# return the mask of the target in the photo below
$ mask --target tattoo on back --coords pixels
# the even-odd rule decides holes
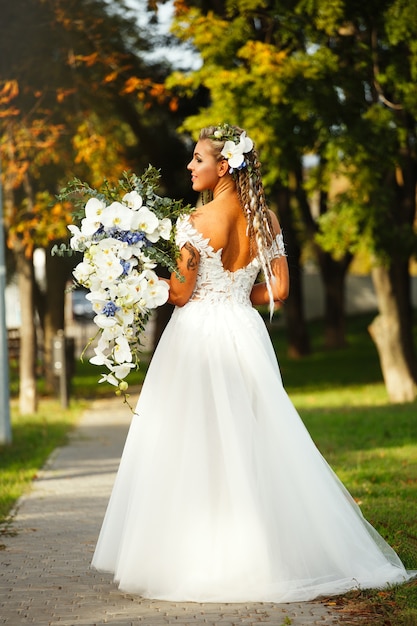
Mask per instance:
[[[190,256],[187,260],[187,269],[190,270],[194,270],[198,267],[198,263],[197,254],[195,248],[190,244],[192,243],[187,242],[184,246]]]

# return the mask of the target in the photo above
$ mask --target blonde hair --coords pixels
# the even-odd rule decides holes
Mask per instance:
[[[247,230],[252,249],[260,261],[267,285],[270,298],[272,298],[270,283],[272,276],[271,264],[269,251],[274,241],[274,234],[268,207],[266,202],[265,193],[261,176],[261,164],[254,146],[251,151],[244,154],[245,166],[239,169],[234,169],[232,173],[235,183],[238,197],[247,221]],[[238,144],[243,131],[240,127],[224,124],[220,126],[207,126],[200,131],[199,140],[209,140],[212,146],[213,154],[218,162],[226,158],[221,154],[226,140],[231,140]]]

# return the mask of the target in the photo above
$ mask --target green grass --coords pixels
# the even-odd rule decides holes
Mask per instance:
[[[417,568],[417,402],[401,405],[390,405],[383,384],[376,350],[367,332],[370,317],[360,316],[348,319],[348,345],[344,350],[328,351],[322,347],[323,328],[321,323],[311,323],[310,328],[313,353],[302,359],[294,360],[287,358],[285,330],[273,327],[271,334],[278,356],[285,386],[319,449],[360,505],[365,516],[394,548],[408,568]],[[101,368],[77,361],[72,387],[71,409],[61,409],[57,401],[42,400],[39,414],[23,418],[13,411],[13,444],[0,449],[0,519],[7,519],[10,508],[22,492],[29,488],[31,481],[54,448],[65,443],[68,433],[77,421],[88,399],[113,395],[114,391],[108,384],[97,385]],[[353,592],[333,601],[342,610],[352,611],[363,619],[361,623],[379,626],[417,626],[417,582],[382,591]],[[131,376],[130,384],[136,386],[142,382],[146,369],[146,358],[141,371]],[[344,612],[343,623],[349,623]]]
[[[107,383],[98,384],[101,374],[105,369],[92,364],[87,361],[81,362],[78,358],[75,365],[75,374],[72,380],[71,389],[71,395],[76,398],[90,399],[114,396],[115,388]],[[142,385],[146,372],[146,366],[149,359],[149,355],[143,355],[140,368],[139,370],[129,374],[126,380],[129,384],[130,389]]]
[[[31,483],[54,449],[66,443],[68,434],[73,428],[86,404],[82,402],[73,403],[69,409],[63,409],[56,400],[43,399],[36,414],[24,416],[19,415],[16,406],[16,402],[12,402],[11,410],[13,439],[11,444],[0,446],[0,527],[6,523],[6,528],[10,511],[18,498],[29,489]]]

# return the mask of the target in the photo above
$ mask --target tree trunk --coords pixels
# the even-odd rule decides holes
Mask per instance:
[[[393,290],[389,274],[389,270],[383,267],[375,267],[372,271],[372,277],[379,305],[379,314],[369,326],[369,332],[377,348],[380,360],[383,377],[390,401],[399,403],[413,401],[417,395],[412,374],[409,368],[403,347],[401,335],[400,313]]]
[[[399,225],[401,232],[413,233],[417,215],[416,210],[417,163],[415,154],[416,132],[416,118],[403,110],[398,112],[398,116],[407,129],[408,141],[404,143],[400,151],[400,160],[397,166],[397,174],[393,180],[395,191],[395,198],[392,208],[392,214]],[[417,361],[413,333],[413,311],[411,299],[411,285],[409,267],[409,261],[415,250],[415,242],[409,236],[405,246],[396,244],[390,255],[391,260],[390,275],[399,310],[401,327],[401,336],[406,359],[415,383],[417,383]]]
[[[290,294],[283,308],[287,326],[288,350],[289,357],[298,358],[304,356],[310,353],[310,344],[306,321],[304,314],[304,302],[302,286],[302,275],[300,263],[301,251],[296,232],[293,223],[291,206],[290,205],[290,189],[281,186],[276,193],[279,217],[287,252],[290,278]]]
[[[414,343],[413,326],[413,309],[411,299],[411,284],[409,268],[409,259],[399,259],[392,255],[391,260],[391,265],[389,271],[389,276],[398,307],[400,322],[400,327],[401,339],[405,358],[415,383],[417,383],[417,361]]]
[[[303,181],[304,177],[302,166],[300,162],[299,167],[295,169],[296,194],[305,228],[315,250],[324,289],[324,304],[325,346],[332,349],[343,348],[346,344],[345,290],[345,283],[346,273],[353,257],[351,253],[345,253],[340,260],[334,259],[331,254],[324,251],[315,241],[315,236],[318,230],[316,221],[313,217],[310,204],[305,190]],[[319,214],[322,215],[327,212],[328,208],[327,204],[328,196],[323,190],[320,194]]]
[[[67,257],[51,256],[49,247],[46,251],[45,267],[46,271],[46,292],[44,298],[43,320],[44,340],[44,362],[46,386],[48,391],[56,391],[57,382],[52,365],[52,348],[53,340],[59,330],[65,330],[65,291],[71,272],[71,268],[74,263],[73,257]]]
[[[32,256],[27,257],[23,251],[17,254],[18,285],[20,298],[21,316],[20,341],[20,358],[19,369],[20,377],[19,400],[19,409],[21,414],[24,415],[35,413],[37,409],[36,368],[37,343],[36,338],[36,328],[34,316],[33,293],[34,276],[33,273],[33,260]]]
[[[346,326],[345,303],[345,286],[346,274],[353,255],[347,254],[340,260],[336,260],[329,254],[318,249],[317,253],[324,289],[324,307],[325,311],[324,315],[325,329],[325,347],[332,349],[338,349],[346,346]]]

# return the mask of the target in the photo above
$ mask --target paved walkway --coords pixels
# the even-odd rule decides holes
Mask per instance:
[[[119,592],[109,576],[88,569],[122,449],[131,415],[129,410],[120,399],[116,399],[96,401],[84,415],[80,425],[71,437],[68,445],[55,451],[35,482],[30,494],[22,498],[9,533],[0,537],[0,623],[15,626],[26,624],[58,626],[92,626],[106,624],[117,626],[139,625],[154,626],[172,625],[231,626],[267,624],[277,626],[289,625],[296,626],[343,624],[342,615],[333,608],[319,602],[278,605],[270,603],[216,604],[176,603],[146,600]]]

